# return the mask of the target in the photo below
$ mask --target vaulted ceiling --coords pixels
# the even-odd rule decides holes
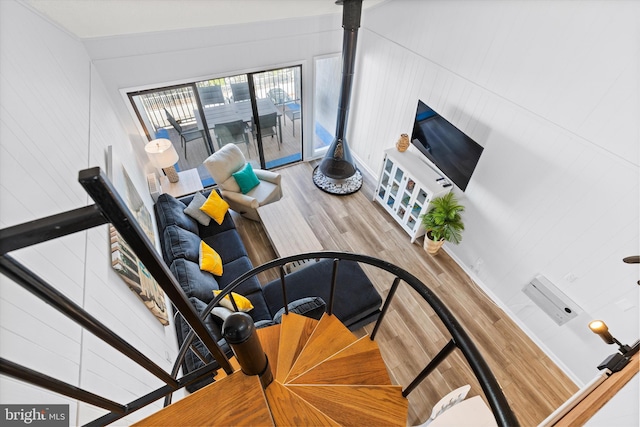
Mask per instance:
[[[229,25],[262,21],[279,20],[328,14],[341,13],[342,6],[336,5],[334,0],[54,0],[22,0],[27,4],[81,39],[151,32]],[[363,0],[363,8],[368,8],[385,0]]]

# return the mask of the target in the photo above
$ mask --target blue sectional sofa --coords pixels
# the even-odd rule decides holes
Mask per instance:
[[[162,193],[154,207],[160,239],[163,258],[197,312],[201,314],[214,296],[212,291],[224,288],[235,279],[253,267],[231,215],[227,212],[221,225],[212,220],[208,226],[204,226],[183,212],[194,196],[178,199]],[[382,299],[368,278],[356,262],[342,261],[338,270],[336,295],[333,312],[352,331],[378,318]],[[324,301],[328,301],[332,270],[332,260],[326,259],[287,275],[287,294],[290,310],[318,319],[325,310]],[[276,280],[262,285],[255,276],[238,286],[234,291],[247,297],[254,307],[249,313],[258,327],[273,324],[284,307],[280,281]],[[198,261],[201,239],[221,255],[223,266],[223,275],[217,276],[200,269]],[[225,351],[230,355],[230,351],[221,334],[222,319],[214,315],[205,317],[205,324]],[[180,314],[175,314],[175,324],[179,346],[191,329]],[[189,351],[183,364],[183,372],[187,373],[200,367],[204,364],[193,352]],[[194,345],[210,362],[212,357],[199,340]],[[212,381],[206,381],[187,388],[192,391]],[[203,196],[208,197],[209,192],[205,192]],[[340,286],[341,282],[350,286]]]

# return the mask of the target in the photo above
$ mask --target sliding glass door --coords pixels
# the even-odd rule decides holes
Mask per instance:
[[[259,117],[261,140],[258,140],[257,126],[253,126],[253,135],[264,158],[264,168],[269,169],[302,160],[302,113],[301,90],[301,67],[298,66],[251,74]]]
[[[215,151],[231,141],[240,147],[248,161],[258,168],[270,169],[301,160],[302,156],[302,138],[301,121],[302,120],[300,66],[239,75],[197,82],[196,85],[204,113],[204,120],[210,131]],[[243,134],[239,134],[241,127]]]
[[[181,85],[129,93],[129,98],[149,140],[159,137],[167,138],[172,141],[180,158],[177,166],[181,170],[197,168],[205,184],[208,175],[202,163],[209,155],[229,143],[236,144],[250,163],[257,168],[270,169],[302,160],[302,130],[301,65],[281,69],[223,77]]]

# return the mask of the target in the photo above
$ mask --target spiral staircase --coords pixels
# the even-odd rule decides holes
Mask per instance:
[[[0,273],[25,289],[162,381],[163,385],[124,404],[0,357],[0,374],[108,411],[86,425],[101,426],[115,422],[163,398],[167,407],[140,421],[140,425],[406,425],[408,405],[406,397],[423,381],[456,349],[460,351],[481,387],[499,426],[520,425],[490,368],[467,333],[443,302],[423,283],[404,269],[378,258],[346,252],[321,251],[289,256],[268,262],[241,275],[212,300],[201,316],[194,310],[176,279],[104,173],[97,167],[80,171],[78,180],[96,204],[6,228],[0,230]],[[108,223],[112,224],[129,244],[192,329],[178,353],[173,370],[169,373],[37,274],[11,256],[10,252]],[[250,278],[273,268],[279,269],[284,296],[286,291],[285,265],[307,259],[334,259],[327,312],[319,321],[292,314],[284,314],[282,324],[257,330],[263,349],[259,354],[268,356],[274,380],[264,389],[259,375],[247,376],[228,359],[202,320],[220,300]],[[410,288],[430,306],[450,335],[449,340],[406,387],[391,385],[386,368],[374,339],[401,284]],[[336,287],[350,284],[337,282],[337,267],[340,261],[354,261],[391,274],[394,279],[385,296],[370,337],[357,338],[331,314]],[[215,360],[180,377],[179,369],[196,336]],[[171,394],[212,374],[221,368],[224,372],[217,381],[169,406]],[[288,307],[289,301],[285,295],[282,306]]]
[[[290,426],[295,425],[327,425],[331,426],[374,425],[406,425],[408,402],[402,395],[402,387],[391,384],[386,367],[376,343],[367,336],[358,339],[334,316],[326,314],[318,320],[291,313],[284,316],[281,324],[257,330],[258,335],[269,360],[274,380],[264,391],[258,376],[246,376],[235,363],[235,372],[138,422],[138,426],[258,425]]]

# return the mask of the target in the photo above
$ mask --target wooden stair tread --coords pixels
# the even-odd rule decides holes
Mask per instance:
[[[300,397],[338,423],[343,426],[382,425],[390,425],[405,426],[408,412],[408,400],[402,396],[402,390],[400,386],[362,386],[330,385],[287,385],[288,389]]]
[[[137,426],[196,426],[227,425],[241,426],[250,425],[275,425],[271,416],[264,392],[258,376],[246,376],[240,370],[230,375],[205,387],[186,397],[166,407],[135,424]],[[249,406],[238,402],[253,402]]]
[[[283,382],[299,354],[318,323],[317,320],[293,313],[282,316],[280,342],[277,360],[277,368],[274,377],[278,381]]]
[[[236,357],[234,356],[233,356],[228,359],[233,370],[233,372],[239,371],[240,367]],[[219,381],[228,376],[226,372],[222,369],[219,369],[216,374],[215,377],[215,381]]]
[[[263,349],[268,358],[269,363],[273,377],[275,378],[277,373],[277,368],[281,328],[280,324],[256,330]]]
[[[340,426],[338,424],[316,408],[309,404],[301,398],[288,390],[289,389],[275,380],[267,388],[265,392],[267,399],[274,421],[277,426]]]
[[[355,385],[391,385],[387,369],[377,344],[368,336],[364,336],[351,345],[330,357],[301,375],[288,381],[288,384],[332,384]]]
[[[334,354],[358,340],[336,317],[325,313],[318,323],[303,349],[302,349],[285,380],[280,382],[286,383],[289,378],[295,378]]]
[[[282,324],[256,330],[264,351],[269,359],[274,380],[264,391],[258,376],[247,376],[240,372],[236,357],[229,359],[235,372],[228,376],[222,371],[213,383],[135,424],[142,426],[154,425],[189,426],[212,425],[254,425],[289,426],[293,425],[318,426],[406,425],[408,402],[402,395],[402,387],[391,385],[387,369],[376,343],[367,336],[358,339],[334,316],[324,315],[320,321],[291,313],[283,317]]]

